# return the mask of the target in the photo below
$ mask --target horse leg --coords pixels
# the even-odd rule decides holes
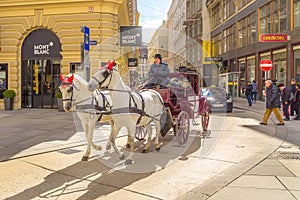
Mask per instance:
[[[131,134],[135,132],[133,131],[134,132],[130,132],[128,133],[132,133],[130,134],[128,135],[128,139],[130,146],[130,152],[128,157],[125,162],[126,165],[134,163],[133,162],[132,157],[133,159],[134,145],[134,136],[131,136],[133,135]]]
[[[128,135],[127,140],[127,142],[125,147],[127,148],[125,149],[130,149],[131,148],[130,144],[130,140]]]
[[[96,120],[91,120],[89,126],[89,130],[91,139],[90,143],[91,141],[91,144],[92,148],[96,150],[101,151],[102,149],[101,145],[98,145],[94,144],[93,140],[92,142],[94,132],[95,126],[97,120],[97,118],[95,118]]]
[[[161,128],[160,126],[160,122],[156,122],[155,124],[156,130],[156,134],[154,144],[154,146],[157,152],[158,151],[160,150],[159,136]]]
[[[147,131],[148,135],[147,142],[145,147],[142,152],[143,153],[149,152],[151,144],[152,136],[152,129],[150,125],[150,124],[146,126]]]
[[[122,160],[126,159],[125,158],[125,157],[124,153],[119,150],[115,143],[115,139],[117,136],[121,128],[117,126],[114,124],[112,128],[111,135],[112,137],[110,138],[110,142],[114,149],[117,154],[118,156],[119,154],[119,159]]]
[[[113,128],[114,123],[111,119],[109,122],[111,126],[111,131],[109,137],[108,141],[107,139],[106,150],[110,150],[111,148],[111,142],[113,139],[114,135],[112,130]]]
[[[87,145],[86,150],[82,158],[82,161],[88,161],[91,150],[90,133],[89,135],[88,123],[83,123],[83,120],[80,121],[82,121],[82,125],[84,130],[87,142]]]

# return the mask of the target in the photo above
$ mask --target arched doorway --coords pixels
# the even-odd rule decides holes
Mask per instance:
[[[55,94],[58,90],[61,59],[61,44],[58,37],[50,30],[42,28],[32,31],[25,39],[22,46],[22,69],[21,74],[22,83],[21,87],[22,91],[22,108],[57,108],[57,102],[56,104]]]

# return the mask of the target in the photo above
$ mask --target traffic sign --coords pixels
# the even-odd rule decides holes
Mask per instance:
[[[266,60],[261,60],[260,62],[260,66],[261,70],[266,71],[268,71],[272,69],[272,61],[268,59],[264,59]]]

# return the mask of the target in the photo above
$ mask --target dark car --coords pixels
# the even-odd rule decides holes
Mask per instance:
[[[206,97],[207,97],[208,101],[209,101],[210,109],[213,113],[215,111],[232,112],[233,108],[233,101],[231,97],[231,96],[226,93],[225,89],[218,87],[212,87],[210,88],[206,88],[202,89],[202,95]]]

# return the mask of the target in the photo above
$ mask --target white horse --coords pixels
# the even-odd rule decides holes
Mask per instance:
[[[103,148],[99,145],[95,145],[92,140],[95,127],[97,121],[99,120],[102,122],[109,121],[112,125],[111,117],[108,115],[111,110],[111,104],[109,95],[105,95],[99,91],[95,91],[96,94],[94,96],[87,88],[87,82],[83,78],[76,74],[71,75],[64,78],[61,74],[60,78],[62,82],[61,86],[59,88],[62,94],[63,107],[65,111],[69,111],[76,110],[81,123],[84,130],[87,142],[87,147],[85,152],[82,158],[82,161],[88,161],[91,150],[91,147],[96,150],[100,150]]]
[[[121,128],[126,126],[128,133],[128,139],[127,143],[130,147],[130,153],[125,163],[126,164],[131,164],[134,150],[134,141],[136,126],[143,126],[147,129],[148,137],[146,145],[143,152],[149,151],[152,137],[152,129],[149,123],[153,122],[156,127],[156,135],[154,144],[157,151],[161,148],[158,139],[161,128],[160,121],[162,115],[165,110],[162,98],[159,93],[153,90],[143,90],[139,92],[133,91],[124,83],[116,69],[113,69],[114,61],[101,69],[92,77],[87,86],[90,91],[94,91],[98,87],[101,89],[106,89],[110,91],[110,95],[113,106],[111,118],[114,122],[112,129],[112,137],[110,141],[120,158],[125,158],[124,154],[117,149],[115,143],[115,139]]]

